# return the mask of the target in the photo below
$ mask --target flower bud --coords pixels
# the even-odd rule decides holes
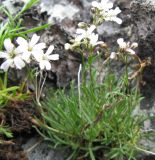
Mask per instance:
[[[138,47],[138,43],[134,42],[133,44],[132,42],[131,48],[137,48]]]
[[[87,26],[88,25],[84,22],[80,22],[79,24],[78,22],[78,27],[81,28],[86,28]]]
[[[68,43],[66,43],[65,46],[65,50],[67,50],[71,49],[71,45]]]

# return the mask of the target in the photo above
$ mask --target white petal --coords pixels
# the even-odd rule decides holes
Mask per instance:
[[[23,48],[28,48],[28,44],[27,40],[23,39],[25,38],[19,37],[18,37],[16,41],[17,41],[17,43],[21,46],[23,46]]]
[[[132,42],[131,48],[137,48],[138,47],[138,43],[134,42],[133,44]]]
[[[45,61],[44,64],[45,62],[45,66],[46,70],[50,70],[51,69],[51,65],[49,61]]]
[[[110,0],[102,0],[101,3],[102,9],[106,11],[112,8],[113,8],[113,3],[111,2],[108,1]]]
[[[76,34],[85,34],[87,32],[83,29],[78,28],[76,31]]]
[[[82,35],[77,36],[75,38],[75,42],[79,42],[84,38],[86,38]]]
[[[113,20],[111,21],[114,21],[119,24],[122,24],[122,19],[118,18],[119,17],[115,17],[111,19]]]
[[[14,63],[17,69],[23,69],[21,68],[25,67],[25,63],[24,62],[21,58],[21,57],[18,56],[14,58]]]
[[[98,34],[93,34],[89,37],[90,39],[90,44],[94,46],[95,46],[98,40]]]
[[[26,46],[22,45],[20,45],[14,50],[15,52],[15,53],[19,54],[25,52],[29,51],[28,50],[28,46],[24,45]]]
[[[133,55],[135,54],[135,51],[129,48],[125,50],[130,54]]]
[[[34,47],[32,46],[36,45],[40,38],[41,37],[36,35],[38,34],[34,34],[31,39],[30,44],[29,42],[30,47]]]
[[[8,59],[9,58],[9,54],[5,52],[0,52],[0,58],[4,58]]]
[[[112,52],[110,56],[110,59],[115,59],[117,54],[118,53]]]
[[[127,48],[127,43],[123,41],[125,40],[123,38],[119,38],[117,41],[118,44],[120,48],[124,49]]]
[[[22,59],[26,61],[28,63],[30,63],[31,52],[25,51],[22,55]]]
[[[33,50],[44,50],[42,49],[46,48],[46,44],[44,43],[39,43],[35,45],[34,44]]]
[[[107,3],[106,7],[109,9],[113,8],[113,4],[114,3],[110,2],[108,3]]]
[[[103,41],[100,41],[96,42],[96,45],[104,44],[104,42]]]
[[[40,61],[39,65],[41,70],[43,70],[45,68],[45,64],[44,61]]]
[[[117,38],[117,43],[120,44],[125,41],[124,40],[123,38],[119,38],[118,40]]]
[[[48,55],[49,55],[53,52],[54,48],[54,45],[51,45],[48,49],[45,54]]]
[[[66,43],[64,48],[66,49],[64,50],[68,50],[71,49],[71,44],[67,43]]]
[[[14,47],[14,46],[11,41],[11,39],[7,38],[9,39],[5,39],[4,42],[4,46],[7,52],[9,52],[13,51]]]
[[[43,52],[33,52],[33,54],[32,54],[36,61],[38,62],[42,61],[44,54]]]
[[[121,11],[119,7],[117,7],[114,9],[115,15],[116,15],[120,13],[121,13]]]
[[[94,1],[93,0],[92,5],[93,7],[98,8],[99,8],[100,4],[98,2]]]
[[[91,25],[88,29],[87,31],[89,35],[90,34],[96,29],[96,26],[95,25]]]
[[[4,70],[5,71],[7,71],[11,65],[12,65],[13,61],[12,59],[8,59],[4,62],[3,62],[0,68]]]
[[[55,60],[53,61],[58,60],[59,60],[59,55],[57,54],[52,54],[54,55],[49,55],[48,58],[50,60]]]

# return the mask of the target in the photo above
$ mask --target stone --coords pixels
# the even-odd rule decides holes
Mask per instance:
[[[142,72],[142,77],[143,85],[141,85],[141,92],[143,97],[144,97],[142,101],[141,100],[140,112],[142,113],[146,116],[152,116],[152,118],[155,114],[155,1],[153,0],[134,0],[131,4],[131,17],[133,25],[132,34],[132,38],[139,43],[138,56],[143,60],[145,60],[149,58],[151,59],[151,65],[145,68],[143,74]],[[154,137],[150,137],[146,139],[143,139],[141,142],[142,147],[147,149],[153,152],[155,152],[155,141]],[[150,130],[148,131],[154,130],[154,124],[155,126],[154,118],[150,119],[149,119],[144,122],[144,130]],[[155,156],[151,156],[151,158],[145,158],[148,159],[154,160]]]
[[[139,42],[139,52],[138,50],[139,55],[143,60],[148,58],[149,56],[151,59],[152,64],[144,69],[143,78],[144,83],[145,81],[145,85],[141,87],[141,89],[142,93],[145,98],[144,99],[142,102],[143,103],[142,108],[147,109],[145,108],[149,109],[155,106],[155,80],[155,1],[153,0],[136,0],[132,2],[131,6],[132,20],[134,25],[133,30],[134,39]]]
[[[29,139],[22,147],[24,150],[26,154],[27,152],[27,156],[29,160],[62,160],[67,159],[67,158],[69,155],[69,151],[65,149],[55,149],[49,146],[51,145],[47,142],[40,140],[40,138],[36,137]]]

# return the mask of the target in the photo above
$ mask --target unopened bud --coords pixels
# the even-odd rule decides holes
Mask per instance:
[[[132,42],[131,48],[137,48],[138,47],[138,43],[134,42],[133,44]]]
[[[84,22],[80,22],[79,24],[78,22],[78,27],[81,28],[86,28],[87,26],[88,25]]]

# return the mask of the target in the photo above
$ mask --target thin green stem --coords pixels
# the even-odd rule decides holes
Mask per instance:
[[[6,71],[4,75],[4,88],[7,88],[8,76],[8,71]]]

